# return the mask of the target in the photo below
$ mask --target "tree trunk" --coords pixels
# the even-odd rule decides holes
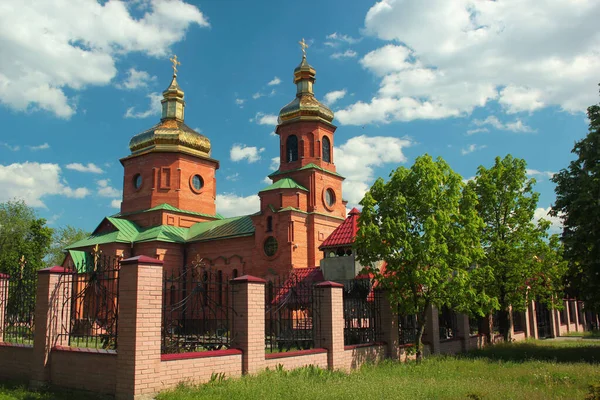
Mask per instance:
[[[427,321],[427,310],[421,314],[421,318],[419,318],[418,323],[418,327],[417,334],[415,339],[416,357],[416,362],[419,363],[423,360],[423,347],[422,338]]]
[[[494,333],[493,320],[493,314],[491,311],[486,318],[487,326],[486,338],[488,344],[493,344]]]

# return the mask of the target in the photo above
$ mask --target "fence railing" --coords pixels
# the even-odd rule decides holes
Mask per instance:
[[[162,354],[207,351],[226,349],[231,346],[232,316],[231,304],[233,293],[233,288],[229,283],[229,277],[219,270],[214,270],[198,266],[188,266],[181,269],[165,273],[163,281],[163,301],[161,350]]]
[[[319,334],[320,325],[319,321],[320,299],[319,291],[315,289],[314,282],[302,278],[293,273],[286,278],[275,278],[268,281],[265,290],[265,345],[267,353],[285,352],[315,348],[315,339]]]
[[[112,257],[103,256],[92,258],[88,262],[77,265],[61,274],[54,295],[58,304],[58,317],[62,324],[61,335],[68,335],[68,342],[69,347],[94,348],[113,350],[117,348],[119,274],[119,260]]]
[[[37,281],[37,271],[22,271],[12,276],[8,279],[8,284],[4,286],[3,293],[0,293],[0,300],[4,305],[4,320],[0,322],[0,329],[3,329],[3,342],[28,345],[33,345],[35,318],[35,312]]]
[[[381,321],[380,308],[382,292],[378,290],[374,289],[372,282],[368,279],[357,279],[353,280],[344,281],[343,300],[344,322],[345,320],[344,333],[344,344],[349,345],[374,343],[381,340]]]
[[[457,315],[455,312],[447,307],[442,307],[438,314],[439,320],[438,322],[439,326],[439,336],[440,340],[444,340],[456,338],[458,330]]]
[[[418,327],[418,323],[417,316],[415,315],[404,316],[398,313],[398,324],[399,344],[409,344],[414,343],[417,335]]]

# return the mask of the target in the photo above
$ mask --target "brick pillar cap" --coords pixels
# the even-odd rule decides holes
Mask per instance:
[[[142,255],[125,259],[120,262],[121,265],[138,264],[160,265],[162,265],[165,263],[161,260],[160,260],[150,257]]]
[[[343,288],[344,286],[345,285],[336,282],[330,281],[325,281],[323,282],[319,283],[315,286],[317,287],[322,288]]]
[[[0,279],[8,279],[11,277],[8,274],[0,273]]]
[[[51,273],[65,273],[74,272],[69,269],[70,268],[66,268],[59,266],[55,266],[47,268],[46,268],[39,270],[38,269],[38,274]]]
[[[260,283],[264,284],[267,282],[264,279],[249,275],[244,275],[231,280],[231,283],[235,284],[242,283]]]

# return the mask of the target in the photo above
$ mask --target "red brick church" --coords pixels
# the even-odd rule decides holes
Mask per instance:
[[[315,98],[313,88],[316,72],[304,55],[300,64],[294,71],[294,82],[297,86],[295,98],[280,110],[276,131],[280,139],[280,167],[268,177],[274,182],[259,192],[260,209],[254,214],[224,219],[217,211],[215,201],[217,191],[215,174],[220,162],[211,157],[211,140],[188,127],[184,122],[185,110],[184,91],[179,87],[176,72],[169,86],[162,94],[162,117],[159,123],[132,138],[129,145],[131,153],[120,160],[124,168],[123,197],[120,212],[103,220],[88,238],[69,246],[65,265],[76,265],[84,261],[96,244],[105,256],[128,257],[144,255],[164,260],[165,269],[174,269],[201,260],[208,265],[230,276],[249,274],[262,277],[284,274],[292,269],[318,266],[323,256],[318,246],[344,221],[346,210],[342,194],[342,177],[335,171],[333,112]]]

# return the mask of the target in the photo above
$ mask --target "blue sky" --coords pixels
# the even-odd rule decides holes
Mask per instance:
[[[336,112],[335,163],[345,177],[344,196],[354,206],[377,177],[385,177],[399,165],[409,166],[423,152],[442,157],[466,179],[474,176],[479,165],[491,166],[495,156],[511,155],[524,158],[541,194],[537,216],[542,216],[555,199],[549,176],[569,163],[574,142],[587,134],[586,107],[598,102],[597,83],[600,79],[600,35],[597,26],[600,4],[592,0],[461,0],[307,1],[303,2],[222,0],[218,1],[140,0],[123,3],[115,1],[53,0],[38,3],[7,0],[0,9],[0,188],[0,202],[20,196],[56,227],[68,224],[92,230],[104,216],[116,213],[123,182],[119,159],[129,154],[128,139],[158,122],[160,93],[169,85],[171,73],[169,57],[176,53],[181,62],[178,79],[186,95],[186,123],[206,135],[212,141],[212,156],[222,163],[217,175],[218,211],[228,216],[258,211],[257,191],[266,186],[265,177],[277,167],[278,137],[273,135],[276,114],[294,97],[293,70],[302,58],[297,42],[303,38],[309,43],[308,60],[317,70],[316,95]]]

